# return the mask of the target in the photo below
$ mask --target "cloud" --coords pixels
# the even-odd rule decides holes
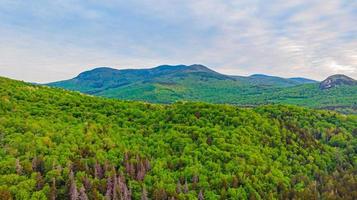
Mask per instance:
[[[278,0],[267,1],[259,0],[194,0],[146,0],[120,1],[108,0],[98,1],[70,0],[37,1],[30,5],[24,1],[14,0],[3,0],[0,6],[0,74],[30,81],[44,82],[69,78],[84,70],[97,66],[109,65],[119,68],[137,67],[147,67],[163,64],[182,64],[201,63],[221,72],[242,75],[247,75],[255,73],[264,73],[287,77],[298,76],[320,79],[335,73],[342,73],[357,78],[357,2],[344,0],[292,0],[288,1]]]
[[[335,62],[337,61],[331,61],[327,66],[333,71],[336,73],[355,73],[357,69],[354,67],[347,65],[342,65]]]

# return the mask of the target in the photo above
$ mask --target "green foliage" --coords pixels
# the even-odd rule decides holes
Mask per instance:
[[[329,111],[320,111],[293,106],[275,105],[244,108],[228,105],[215,105],[204,103],[192,103],[180,102],[170,105],[159,105],[92,97],[75,92],[33,85],[2,78],[0,80],[0,199],[76,199],[80,198],[99,199],[165,199],[169,198],[182,199],[235,199],[357,199],[357,115],[344,115]]]

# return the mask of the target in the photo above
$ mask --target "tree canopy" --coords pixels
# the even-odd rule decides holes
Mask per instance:
[[[217,105],[205,103],[179,102],[169,105],[152,104],[140,102],[124,101],[94,97],[77,93],[0,78],[0,199],[146,199],[357,199],[357,115],[344,115],[329,111],[314,110],[295,106],[281,105],[270,105],[251,108],[242,108],[230,105]]]

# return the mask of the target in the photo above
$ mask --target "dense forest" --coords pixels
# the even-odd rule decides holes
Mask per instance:
[[[357,116],[340,114],[330,111],[317,110],[285,105],[269,105],[250,108],[243,108],[231,105],[217,105],[205,103],[182,102],[166,105],[108,99],[86,95],[80,93],[29,84],[0,77],[0,200],[19,199],[69,199],[73,200],[102,199],[200,199],[357,199]]]

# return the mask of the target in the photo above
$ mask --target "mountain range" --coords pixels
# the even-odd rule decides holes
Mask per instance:
[[[81,92],[92,95],[129,100],[139,100],[157,103],[172,103],[178,101],[203,101],[213,103],[224,103],[248,106],[253,106],[263,104],[290,104],[299,105],[316,108],[332,109],[350,113],[356,113],[357,107],[357,85],[355,80],[343,75],[335,75],[328,78],[321,83],[317,81],[300,77],[296,78],[284,78],[259,74],[248,76],[237,76],[225,75],[217,72],[202,65],[194,64],[196,65],[178,65],[172,66],[168,65],[164,65],[149,69],[129,69],[121,70],[105,67],[96,68],[82,73],[73,79],[46,84],[47,85]]]

